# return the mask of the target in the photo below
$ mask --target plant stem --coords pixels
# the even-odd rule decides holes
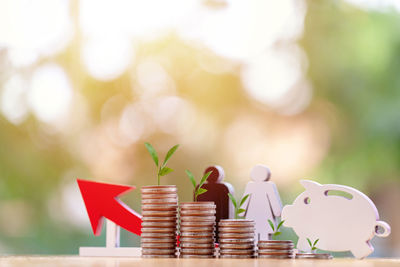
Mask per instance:
[[[158,169],[157,175],[158,187],[160,184],[160,172]]]

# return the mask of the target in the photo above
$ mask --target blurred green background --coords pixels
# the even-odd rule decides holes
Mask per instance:
[[[140,186],[156,184],[155,167],[144,146],[145,141],[151,142],[162,157],[173,144],[182,144],[168,164],[176,171],[162,178],[162,184],[177,184],[180,201],[190,201],[192,192],[191,185],[183,170],[190,169],[198,178],[207,166],[217,164],[224,167],[227,181],[234,185],[236,197],[240,197],[248,180],[251,168],[258,163],[267,164],[272,170],[272,180],[277,184],[284,204],[289,203],[303,190],[297,181],[306,177],[324,183],[338,183],[355,187],[369,195],[379,210],[381,219],[392,225],[392,235],[387,239],[373,238],[375,249],[373,256],[400,256],[400,214],[397,207],[400,201],[400,4],[395,1],[316,1],[294,0],[271,1],[185,0],[112,1],[76,0],[0,0],[0,254],[77,254],[79,246],[105,245],[105,236],[94,237],[76,182],[76,178],[134,185],[138,188],[121,199],[140,213]],[[122,245],[139,245],[139,238],[122,230]],[[284,238],[296,238],[291,229],[285,229]]]

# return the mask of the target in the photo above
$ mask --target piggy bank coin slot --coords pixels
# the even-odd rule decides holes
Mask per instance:
[[[305,197],[307,198],[304,198],[304,203],[308,205],[309,204],[311,203],[311,199],[309,197]]]
[[[350,200],[354,197],[351,194],[343,191],[337,190],[327,190],[324,192],[325,196],[337,196],[345,198],[349,200]]]

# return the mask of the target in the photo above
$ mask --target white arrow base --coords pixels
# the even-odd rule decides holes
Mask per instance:
[[[102,247],[80,247],[79,250],[79,254],[80,256],[89,257],[141,257],[141,248],[139,247],[118,247],[114,248]]]
[[[79,247],[79,255],[89,257],[141,257],[141,247],[119,247],[120,243],[120,227],[110,220],[106,220],[106,247]]]

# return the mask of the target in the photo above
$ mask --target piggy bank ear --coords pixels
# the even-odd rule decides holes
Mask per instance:
[[[321,184],[318,183],[310,180],[300,180],[301,185],[307,190],[314,191],[318,191],[321,185]]]

